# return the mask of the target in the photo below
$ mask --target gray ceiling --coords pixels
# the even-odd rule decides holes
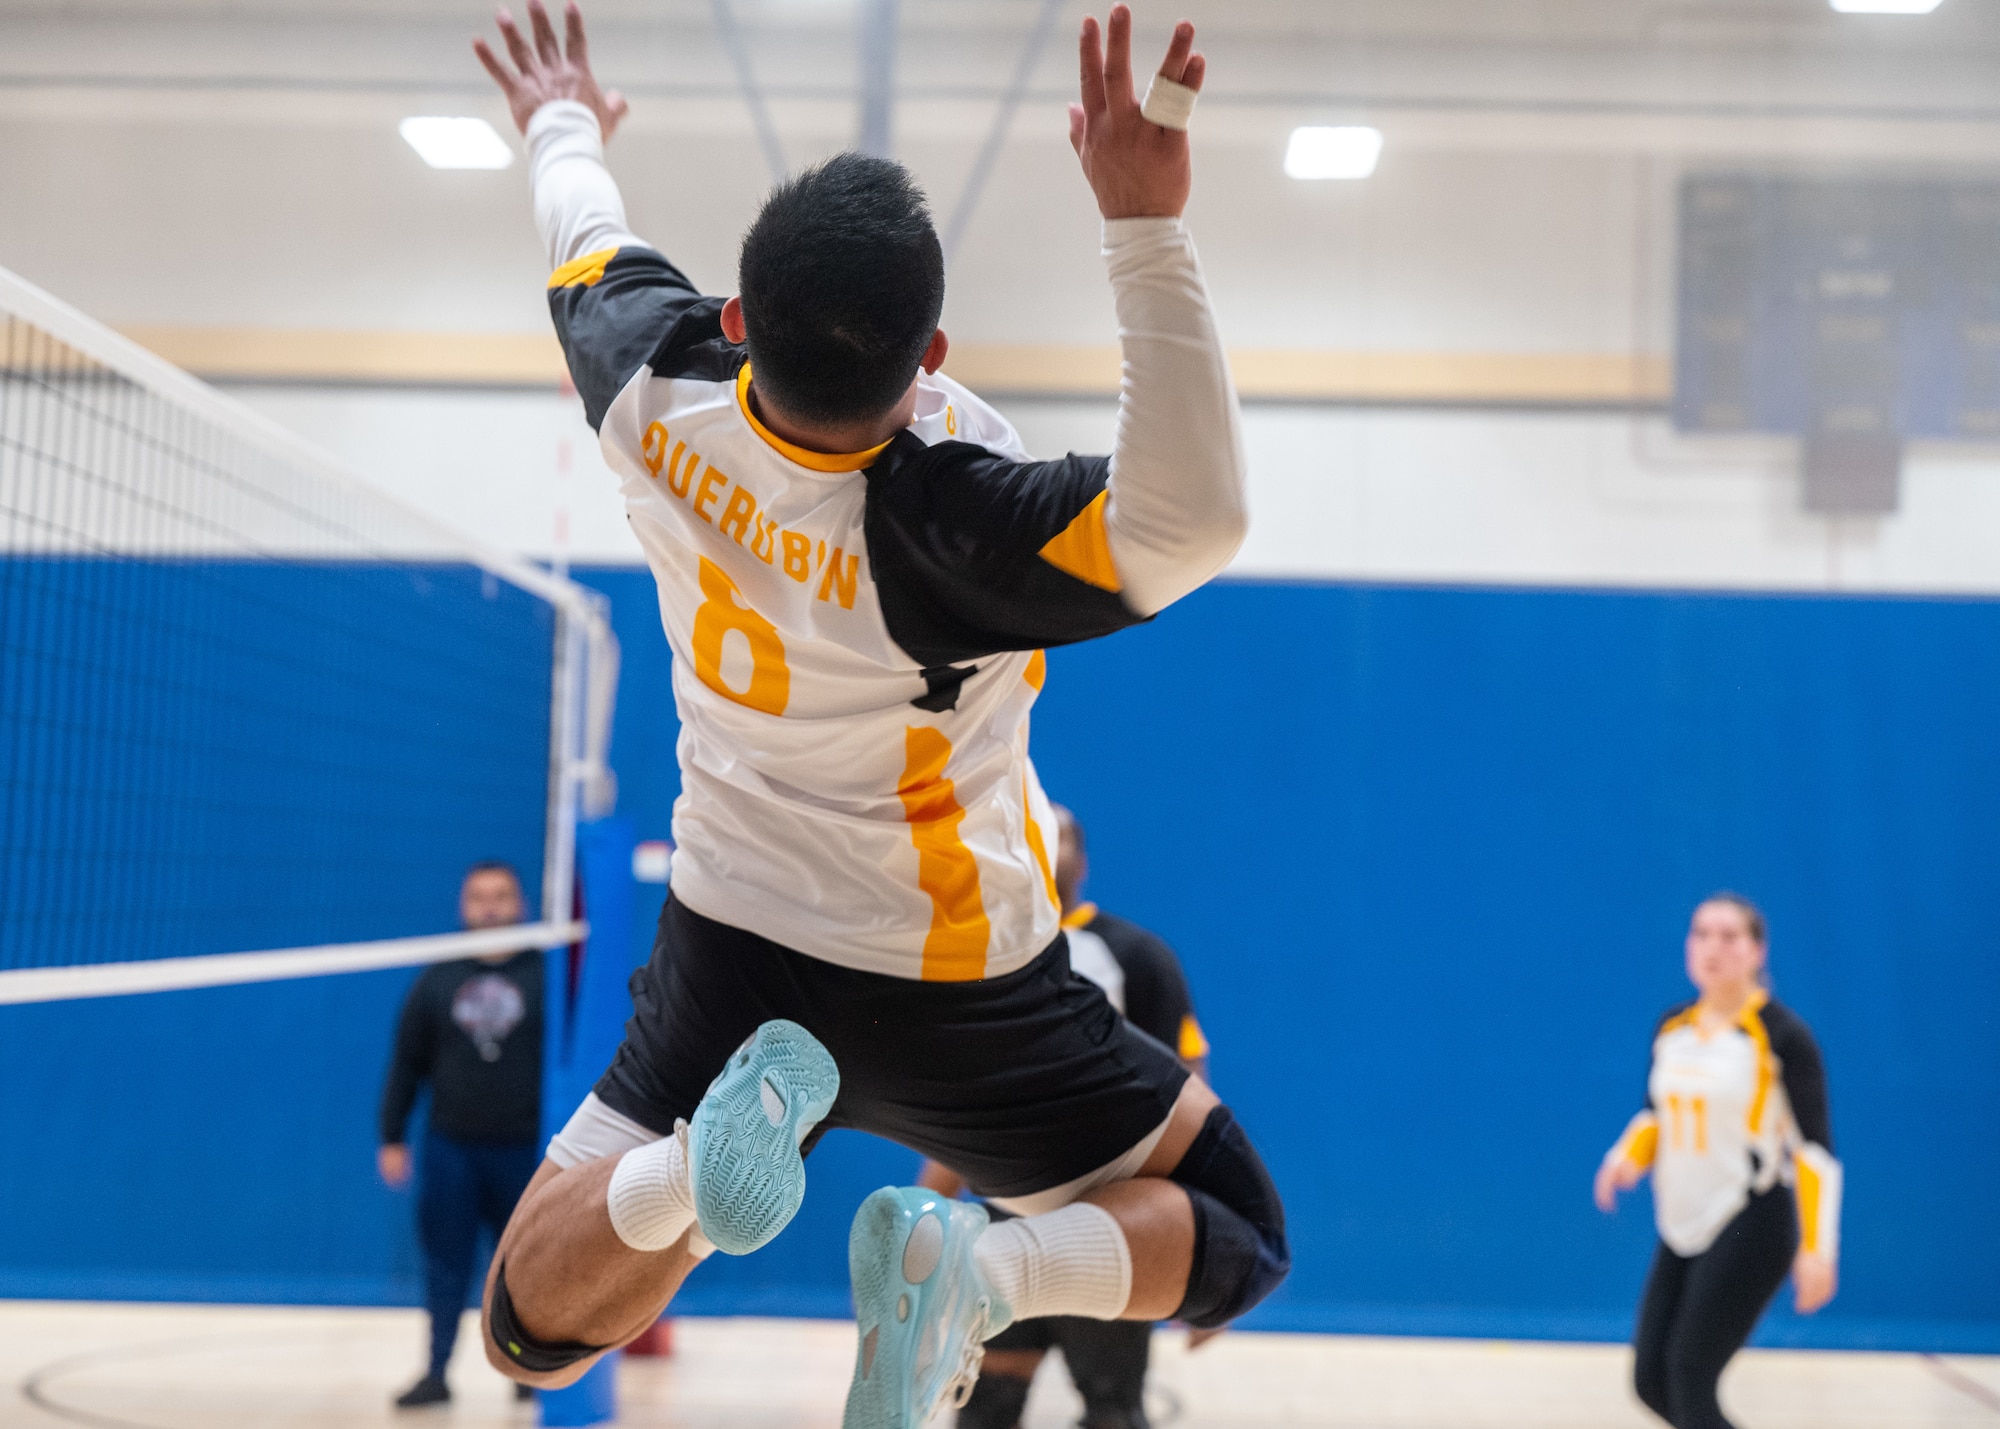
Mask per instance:
[[[1212,59],[1215,102],[1327,101],[1560,107],[1798,109],[1826,113],[2000,113],[2000,3],[1950,0],[1928,18],[1838,16],[1821,0],[1182,0],[1172,6],[1140,0],[1140,23],[1150,45],[1179,13],[1195,20]],[[489,12],[479,0],[7,0],[0,8],[0,91],[58,87],[273,88],[454,92],[484,85],[464,46]],[[902,0],[898,88],[904,95],[976,97],[1002,90],[1043,0]],[[733,91],[736,79],[718,42],[711,0],[590,0],[601,70],[640,95]],[[846,94],[855,87],[854,0],[734,0],[759,81],[775,97]],[[1034,92],[1053,96],[1069,82],[1068,38],[1084,0],[1060,0],[1062,22],[1034,72]]]

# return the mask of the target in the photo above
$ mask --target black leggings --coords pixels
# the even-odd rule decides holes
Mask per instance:
[[[1059,1347],[1085,1407],[1079,1429],[1149,1429],[1143,1402],[1153,1324],[1134,1321],[1104,1321],[1072,1317],[1048,1317],[1018,1322],[985,1343],[987,1350],[1043,1351]],[[979,1379],[970,1399],[958,1413],[955,1429],[1017,1429],[1028,1397],[1030,1380],[987,1370]]]
[[[1746,1340],[1788,1273],[1800,1241],[1796,1213],[1790,1188],[1780,1186],[1750,1199],[1708,1249],[1692,1257],[1682,1257],[1663,1243],[1658,1247],[1641,1303],[1635,1342],[1634,1385],[1640,1400],[1676,1429],[1733,1429],[1719,1407],[1716,1388],[1722,1371]]]

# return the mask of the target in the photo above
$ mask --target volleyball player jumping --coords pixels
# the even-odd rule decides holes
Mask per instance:
[[[1765,990],[1767,931],[1761,912],[1736,894],[1718,894],[1696,908],[1686,943],[1687,971],[1701,996],[1666,1015],[1655,1032],[1647,1103],[1605,1157],[1594,1184],[1597,1203],[1606,1212],[1651,1169],[1660,1240],[1642,1300],[1635,1338],[1635,1389],[1643,1402],[1676,1429],[1731,1429],[1716,1397],[1720,1374],[1747,1338],[1788,1272],[1794,1277],[1798,1311],[1811,1314],[1829,1301],[1835,1290],[1842,1167],[1833,1156],[1822,1056],[1806,1024]]]
[[[498,1247],[485,1305],[489,1358],[518,1381],[558,1386],[649,1325],[707,1251],[752,1252],[782,1230],[804,1195],[803,1153],[831,1125],[881,1133],[963,1172],[975,1190],[1021,1217],[989,1228],[983,1210],[915,1188],[884,1188],[862,1204],[849,1239],[859,1334],[847,1429],[913,1429],[973,1381],[981,1342],[1017,1318],[1058,1315],[1224,1324],[1270,1293],[1290,1265],[1279,1197],[1255,1150],[1211,1090],[1069,970],[1050,865],[1052,815],[1027,753],[1028,714],[1044,679],[1043,647],[1106,635],[1147,619],[1221,570],[1242,540],[1246,519],[1236,401],[1195,254],[1180,219],[1192,180],[1185,122],[1206,66],[1181,23],[1143,107],[1132,89],[1129,11],[1083,22],[1071,138],[1098,203],[1125,364],[1113,453],[1033,462],[999,413],[942,374],[943,257],[923,196],[898,164],[843,154],[778,186],[743,240],[736,298],[708,298],[627,224],[600,147],[627,109],[594,81],[575,3],[562,42],[538,0],[526,35],[501,11],[508,63],[476,44],[527,140],[536,216],[554,271],[548,297],[575,383],[657,580],[681,725],[672,894],[616,1061],[555,1142]],[[675,191],[667,213],[703,202],[700,192]]]

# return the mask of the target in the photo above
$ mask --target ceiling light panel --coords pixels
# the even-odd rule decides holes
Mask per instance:
[[[402,120],[399,126],[401,135],[428,165],[437,169],[473,169],[494,170],[507,168],[513,162],[514,150],[485,119],[468,117],[414,116]]]
[[[1303,126],[1292,130],[1285,153],[1284,168],[1289,177],[1304,180],[1362,179],[1375,172],[1383,142],[1380,130],[1365,126]]]

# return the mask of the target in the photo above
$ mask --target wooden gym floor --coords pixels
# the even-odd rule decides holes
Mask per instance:
[[[457,1400],[450,1408],[396,1416],[387,1403],[419,1370],[424,1321],[415,1311],[0,1302],[0,1425],[25,1429],[348,1429],[352,1426],[529,1426],[534,1408],[512,1404],[507,1385],[478,1358],[470,1320],[451,1373]],[[1189,1356],[1180,1333],[1162,1332],[1157,1341],[1153,1403],[1158,1429],[1600,1429],[1658,1429],[1625,1388],[1628,1353],[1618,1346],[1231,1334]],[[684,1320],[676,1322],[677,1352],[671,1361],[626,1361],[622,1367],[623,1424],[681,1429],[835,1429],[853,1353],[850,1323],[776,1320]],[[1724,1404],[1745,1429],[2000,1429],[2000,1358],[1750,1351],[1724,1381]],[[1073,1422],[1075,1402],[1057,1365],[1049,1364],[1037,1384],[1027,1429],[1057,1429]]]

